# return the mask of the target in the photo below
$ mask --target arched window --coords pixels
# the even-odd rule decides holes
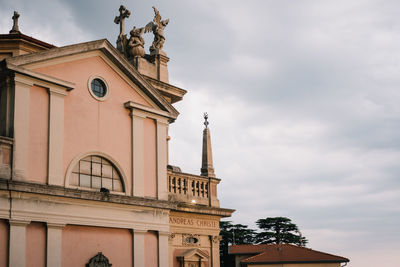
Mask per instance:
[[[120,173],[114,165],[108,160],[103,157],[94,155],[90,155],[82,159],[77,163],[72,171],[70,178],[70,185],[74,186],[97,189],[105,188],[111,191],[118,192],[124,192],[124,186],[122,182]]]

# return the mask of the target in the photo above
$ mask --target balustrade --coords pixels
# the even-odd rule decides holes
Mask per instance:
[[[13,139],[5,137],[0,136],[0,178],[10,179],[11,177],[11,169],[12,155],[12,151]]]
[[[198,176],[190,174],[168,171],[168,191],[170,195],[174,200],[196,204],[210,205],[210,180],[208,177]]]

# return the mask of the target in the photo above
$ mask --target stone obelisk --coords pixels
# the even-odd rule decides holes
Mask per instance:
[[[204,115],[205,123],[204,121],[205,128],[203,131],[203,138],[202,155],[202,159],[201,176],[214,177],[215,177],[214,169],[213,166],[212,151],[211,142],[210,131],[208,127],[209,124],[208,119],[208,115],[206,112]]]

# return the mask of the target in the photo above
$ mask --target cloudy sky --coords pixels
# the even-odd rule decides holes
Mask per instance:
[[[20,28],[23,33],[58,46],[105,38],[114,44],[120,28],[112,22],[122,2],[133,12],[125,27],[143,26],[153,18],[152,5],[156,5],[164,18],[171,18],[166,33],[165,50],[170,58],[169,69],[171,83],[188,90],[184,100],[176,105],[181,114],[178,120],[170,127],[171,147],[170,163],[181,167],[183,171],[198,174],[201,163],[202,114],[206,110],[209,114],[216,174],[223,180],[219,186],[221,206],[238,210],[231,219],[236,223],[242,223],[254,228],[256,219],[274,216],[287,216],[297,223],[305,236],[309,239],[309,247],[350,258],[350,267],[398,266],[400,246],[400,59],[400,2],[396,0],[337,0],[333,1],[309,0],[218,0],[118,1],[96,0],[75,1],[47,0],[32,1],[0,0],[0,33],[7,33],[12,25],[11,17],[14,10],[20,11]]]

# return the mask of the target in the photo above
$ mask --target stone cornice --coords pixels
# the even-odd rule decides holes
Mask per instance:
[[[0,34],[0,38],[1,40],[18,41],[24,42],[29,44],[34,45],[41,48],[45,48],[48,49],[56,47],[56,46],[34,38],[21,33],[15,34]]]
[[[61,197],[72,198],[76,199],[96,201],[119,204],[140,206],[163,209],[172,209],[176,207],[176,204],[167,201],[137,197],[110,194],[106,195],[104,193],[67,188],[59,186],[32,183],[2,179],[0,177],[0,190],[5,190],[19,192],[31,193],[38,194]]]
[[[177,207],[171,210],[192,213],[209,215],[213,215],[223,217],[231,217],[233,212],[236,210],[232,209],[220,208],[215,207],[211,207],[203,205],[196,205],[184,203],[178,203]]]
[[[151,84],[157,89],[161,91],[161,93],[166,95],[171,98],[172,103],[174,103],[180,101],[187,92],[187,91],[183,89],[161,81],[150,77],[148,76],[143,75],[147,81]]]
[[[175,118],[170,116],[170,113],[161,110],[157,110],[153,108],[143,105],[131,101],[127,101],[129,102],[124,103],[124,107],[132,111],[132,110],[137,110],[153,114],[159,116],[171,119],[175,119]],[[143,117],[146,117],[144,114]],[[133,112],[132,113],[132,115],[134,115]],[[137,115],[140,116],[140,114]]]
[[[33,84],[43,87],[50,88],[57,87],[61,91],[67,91],[71,90],[75,88],[75,84],[56,78],[40,73],[21,67],[14,65],[10,63],[7,63],[7,69],[14,71],[14,72],[28,77],[33,78],[32,83]]]

